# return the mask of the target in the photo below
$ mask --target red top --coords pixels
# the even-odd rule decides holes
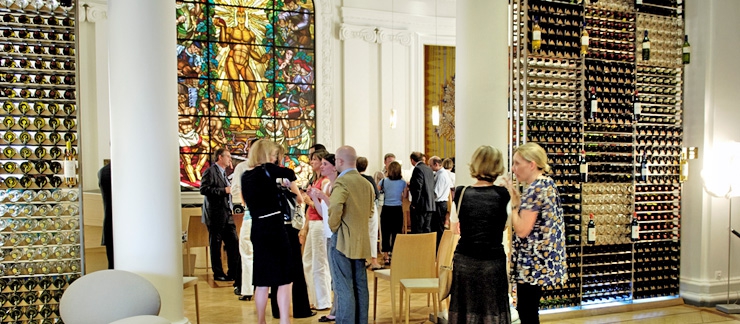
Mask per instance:
[[[309,206],[308,211],[308,219],[309,221],[318,220],[323,220],[323,219],[316,209],[312,206]],[[320,178],[312,184],[312,187],[319,189],[317,190],[322,190],[321,185],[327,178],[328,177],[323,176]]]

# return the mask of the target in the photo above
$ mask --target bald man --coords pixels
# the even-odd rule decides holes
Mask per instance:
[[[330,198],[328,225],[333,233],[330,243],[330,260],[333,274],[335,298],[337,302],[336,309],[336,323],[353,323],[364,324],[368,323],[369,294],[368,289],[367,276],[364,265],[365,260],[371,256],[369,232],[369,221],[373,213],[375,195],[373,186],[356,170],[357,153],[352,146],[343,146],[336,150],[336,168],[340,173],[333,186]]]

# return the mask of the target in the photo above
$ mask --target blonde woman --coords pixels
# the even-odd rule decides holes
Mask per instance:
[[[543,289],[564,283],[567,278],[567,267],[565,249],[565,234],[562,208],[555,182],[545,174],[550,171],[545,150],[535,143],[530,142],[518,147],[514,153],[512,168],[517,180],[525,184],[524,194],[520,194],[516,185],[509,178],[507,186],[512,198],[512,225],[514,232],[512,240],[511,279],[517,290],[517,308],[522,324],[539,323],[538,308]]]
[[[460,239],[455,251],[453,277],[450,291],[451,297],[449,316],[449,323],[510,323],[511,319],[508,295],[508,287],[506,257],[502,243],[503,234],[507,220],[507,205],[510,199],[509,191],[504,187],[493,183],[504,171],[502,152],[490,146],[481,146],[473,154],[470,165],[470,176],[477,180],[473,185],[465,187],[461,186],[456,188],[454,200],[459,209],[458,217],[452,225],[455,229],[459,223]]]
[[[302,204],[302,197],[295,182],[296,178],[295,174],[292,170],[278,166],[273,163],[277,158],[278,146],[269,140],[262,139],[255,142],[249,151],[247,168],[242,177],[242,198],[250,212],[253,220],[251,238],[254,250],[253,275],[253,283],[255,287],[254,297],[257,310],[259,324],[266,324],[265,313],[269,286],[278,286],[277,293],[281,324],[286,324],[290,323],[289,313],[292,277],[291,268],[291,247],[285,227],[278,199],[278,190],[275,179],[281,178],[288,179],[290,190],[297,195],[298,202]]]

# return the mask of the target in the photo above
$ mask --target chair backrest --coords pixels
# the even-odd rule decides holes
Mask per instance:
[[[201,215],[199,214],[197,215],[190,215],[188,223],[188,239],[187,246],[192,248],[193,247],[205,247],[209,246],[209,239],[207,226],[201,222]]]
[[[65,290],[60,301],[60,316],[65,323],[86,324],[108,323],[133,316],[146,315],[159,315],[161,303],[158,291],[148,280],[134,273],[121,270],[102,270],[85,275],[75,281]]]
[[[393,261],[391,265],[391,283],[392,287],[398,285],[401,279],[417,278],[432,278],[436,277],[437,272],[435,268],[436,237],[436,233],[428,233],[426,234],[398,234],[394,242],[393,253]]]
[[[202,213],[202,208],[190,207],[186,207],[188,208],[181,208],[182,230],[185,231],[189,231],[189,228],[190,216],[200,216]]]

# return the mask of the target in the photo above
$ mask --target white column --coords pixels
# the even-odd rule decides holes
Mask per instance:
[[[178,168],[175,41],[175,3],[170,1],[128,0],[108,0],[110,82],[113,215],[116,268],[137,273],[149,279],[158,289],[162,302],[160,315],[175,323],[188,323],[183,313],[181,222]]]
[[[737,126],[740,114],[737,104],[740,98],[737,86],[740,81],[740,63],[737,59],[736,50],[738,36],[732,32],[740,27],[740,22],[729,17],[740,10],[740,2],[729,0],[708,1],[690,0],[686,2],[686,32],[692,45],[691,62],[685,69],[684,100],[684,146],[695,146],[699,148],[699,159],[690,161],[689,181],[685,182],[682,197],[681,240],[681,295],[687,303],[702,305],[725,303],[727,298],[727,275],[731,278],[730,298],[734,300],[740,287],[740,240],[730,234],[728,226],[731,218],[732,226],[736,229],[740,228],[740,199],[734,197],[731,217],[728,199],[710,197],[703,189],[700,173],[703,168],[711,168],[728,143],[734,141],[740,141],[740,130]],[[728,177],[739,170],[724,170]],[[730,261],[731,273],[727,274]]]
[[[502,151],[503,155],[507,156],[508,74],[508,1],[457,1],[456,20],[456,93],[455,134],[457,185],[471,184],[474,180],[467,175],[468,165],[472,155],[476,148],[482,145],[490,145]]]

